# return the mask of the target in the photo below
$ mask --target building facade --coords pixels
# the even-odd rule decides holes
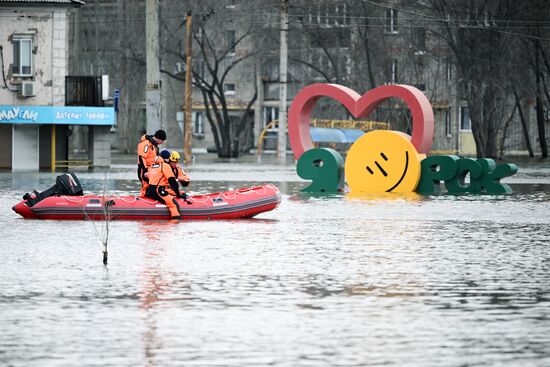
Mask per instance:
[[[68,139],[73,125],[89,126],[91,143],[90,156],[93,165],[110,166],[110,146],[105,138],[115,116],[108,110],[80,107],[65,107],[66,91],[65,78],[68,73],[68,36],[69,32],[68,11],[84,4],[81,0],[25,1],[0,1],[0,53],[2,68],[2,75],[0,93],[0,167],[16,170],[37,170],[41,168],[55,169],[57,161],[68,161]]]
[[[332,1],[297,1],[289,1],[288,62],[288,106],[301,87],[317,82],[344,84],[362,94],[379,85],[396,83],[416,86],[427,95],[433,106],[435,119],[434,152],[472,156],[476,154],[468,107],[461,92],[464,87],[448,46],[416,10],[421,2],[391,1],[381,4],[350,0]],[[250,115],[245,131],[239,138],[245,151],[254,150],[262,130],[279,116],[279,73],[280,1],[270,0],[246,1],[184,1],[166,0],[159,3],[159,52],[161,75],[162,116],[161,126],[168,131],[170,148],[183,149],[183,127],[185,52],[183,45],[185,34],[185,15],[191,10],[194,16],[193,69],[193,148],[195,152],[213,150],[216,145],[201,83],[212,83],[213,74],[210,69],[215,65],[218,79],[223,75],[223,83],[215,93],[224,97],[225,109],[233,127],[239,124],[244,113]],[[71,28],[73,46],[71,73],[75,75],[111,75],[111,88],[121,88],[120,110],[113,147],[126,152],[133,152],[140,135],[146,128],[144,28],[145,1],[111,0],[90,0],[74,15]],[[388,123],[390,128],[411,133],[411,114],[400,101],[391,100],[378,108],[369,119]],[[506,139],[502,138],[502,147],[505,153],[519,155],[526,154],[525,140],[518,121],[509,122]],[[350,120],[349,113],[333,103],[321,100],[319,107],[314,110],[314,118],[328,120]],[[526,102],[524,108],[531,140],[536,141],[536,128],[532,104]],[[208,38],[212,50],[223,58],[214,63],[214,58],[201,56],[200,41]]]

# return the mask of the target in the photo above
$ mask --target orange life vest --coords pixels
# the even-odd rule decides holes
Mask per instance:
[[[187,174],[182,168],[179,164],[176,168],[176,172],[174,172],[177,180],[180,181],[189,182],[190,180],[189,176]]]
[[[170,185],[168,179],[175,176],[173,171],[171,167],[168,163],[162,161],[157,163],[152,164],[149,168],[149,172],[148,176],[150,185],[162,186],[169,187]]]
[[[155,158],[159,155],[159,150],[158,145],[155,144],[149,139],[147,135],[143,135],[140,142],[137,147],[138,159],[138,165],[142,162],[146,169],[155,162]]]

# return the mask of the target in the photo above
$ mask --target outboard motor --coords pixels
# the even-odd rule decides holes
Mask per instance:
[[[26,193],[22,198],[27,201],[28,205],[32,207],[37,203],[46,198],[52,196],[62,195],[75,196],[79,196],[83,195],[83,191],[80,183],[78,179],[74,173],[67,173],[56,177],[56,182],[53,186],[48,189],[38,193],[35,189],[32,193]]]

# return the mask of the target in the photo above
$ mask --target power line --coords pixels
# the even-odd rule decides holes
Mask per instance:
[[[418,12],[396,7],[392,4],[385,4],[367,0],[361,0],[365,3],[385,9],[394,9],[400,12],[422,18],[399,18],[400,22],[397,29],[411,29],[420,28],[445,29],[450,25],[462,29],[476,29],[546,41],[550,41],[550,39],[542,37],[516,32],[520,30],[529,30],[534,29],[545,30],[550,29],[550,21],[488,19],[470,19],[464,18],[442,19]],[[360,28],[364,27],[373,28],[382,28],[387,26],[384,22],[388,19],[383,16],[363,16],[311,13],[289,14],[289,18],[299,19],[300,22],[293,25],[303,25],[302,19],[321,18],[326,21],[321,23],[311,22],[306,26],[317,26],[321,28]],[[259,25],[276,28],[281,25],[274,11],[273,17],[267,16],[266,12],[256,13],[246,12],[247,20],[237,16],[243,13],[236,12],[230,13],[232,17],[224,19],[209,18],[207,22],[212,23]],[[104,19],[85,20],[93,15],[81,14],[82,19],[75,21],[72,16],[68,17],[70,25],[77,23],[81,25],[88,25],[129,23],[139,21],[145,21],[149,19],[146,15],[134,16],[126,16],[122,19],[113,14],[112,19]],[[159,20],[183,19],[185,14],[177,15],[171,14],[159,16]],[[18,13],[16,14],[0,14],[0,17],[12,18],[33,17],[38,15],[25,16]],[[382,23],[351,23],[352,20],[385,21]],[[212,15],[210,13],[196,13],[199,17]],[[263,17],[268,20],[251,20],[249,19]],[[145,10],[128,13],[143,14]],[[507,23],[523,23],[526,25],[511,25]],[[499,22],[506,22],[506,25],[498,26]],[[441,24],[431,24],[435,22]],[[401,24],[404,22],[409,24]]]
[[[385,4],[379,3],[369,0],[360,0],[369,4],[387,9],[395,9],[398,11],[411,14],[417,16],[456,26],[458,28],[469,28],[500,33],[504,34],[517,36],[541,40],[550,41],[550,39],[545,38],[537,36],[519,33],[511,32],[505,30],[501,30],[491,27],[482,26],[476,25],[463,25],[459,20],[453,19],[443,19],[405,9],[397,8],[391,4]],[[482,23],[489,22],[488,20],[482,19],[476,21]],[[467,22],[474,22],[471,20],[464,20]],[[506,26],[505,29],[511,28]],[[509,20],[501,20],[506,22]],[[440,28],[446,28],[445,26]]]
[[[423,22],[464,22],[479,23],[483,22],[496,23],[518,23],[550,25],[550,21],[524,19],[520,20],[489,18],[481,18],[477,19],[467,18],[455,18],[449,19],[439,18],[407,10],[390,5],[385,5],[367,0],[361,0],[367,3],[387,9],[394,9],[403,13],[408,13],[425,19],[399,17],[400,21]],[[369,16],[351,15],[347,13],[343,15],[327,13],[311,13],[289,14],[289,18],[296,18],[300,19],[309,18],[318,18],[340,20],[387,20],[387,16]],[[126,22],[129,20],[146,20],[151,18],[144,16],[145,10],[141,11],[125,11],[123,19],[115,15],[102,14],[103,17],[108,17],[117,18],[112,20],[99,19],[95,19],[90,23],[117,22]],[[183,11],[182,14],[174,15],[173,12],[167,12],[165,16],[159,14],[159,19],[183,19],[188,11]],[[15,18],[30,18],[40,16],[38,15],[25,15],[18,12],[13,14],[0,14],[0,17]],[[231,17],[223,21],[233,22],[237,18],[243,14],[237,11],[231,11],[223,13]],[[246,17],[264,17],[269,14],[265,12],[257,13],[247,12]],[[192,13],[198,16],[208,16],[212,13]],[[96,15],[83,13],[82,17],[91,18]],[[139,16],[132,16],[128,17],[127,14],[139,14]],[[265,24],[264,20],[255,22]],[[273,12],[274,17],[278,17],[277,13]],[[281,22],[277,19],[274,23]]]

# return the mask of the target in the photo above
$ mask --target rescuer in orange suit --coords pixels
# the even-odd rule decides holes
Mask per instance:
[[[180,154],[176,151],[171,152],[165,149],[160,152],[160,157],[158,157],[159,161],[162,157],[162,159],[168,160],[170,165],[172,168],[177,181],[181,184],[182,187],[187,187],[190,183],[190,178],[186,172],[179,163],[181,158]],[[188,201],[188,196],[184,193],[182,194],[187,197],[184,200]]]
[[[182,165],[178,164],[180,160],[180,156],[178,152],[174,151],[171,152],[170,160],[171,164],[173,161],[175,165],[170,164],[174,170],[175,175],[177,180],[183,187],[187,187],[190,183],[190,179],[188,175],[184,169],[183,171]]]
[[[177,164],[177,162],[171,161],[172,155],[167,159],[160,159],[158,162],[151,165],[148,172],[149,181],[149,185],[146,190],[146,196],[148,197],[165,203],[168,208],[173,219],[180,219],[181,217],[180,208],[176,198],[188,199],[186,195],[179,192],[178,182],[174,173],[174,168]]]
[[[159,153],[159,145],[163,143],[166,139],[166,132],[163,130],[157,130],[154,135],[148,135],[144,134],[141,138],[141,140],[137,147],[138,159],[138,177],[142,185],[140,192],[141,197],[145,196],[146,191],[148,184],[148,180],[147,173],[150,166],[154,163]]]

